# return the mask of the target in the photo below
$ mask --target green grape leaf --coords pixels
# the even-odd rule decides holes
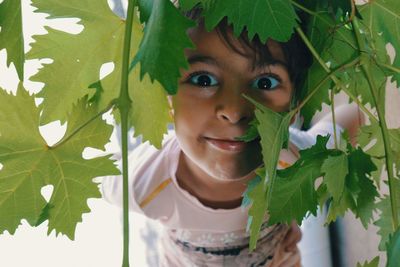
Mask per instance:
[[[63,123],[72,106],[77,100],[90,93],[89,86],[98,81],[101,65],[112,61],[115,65],[120,65],[122,61],[121,56],[125,22],[113,13],[106,0],[92,1],[73,0],[69,1],[57,0],[33,0],[32,4],[38,9],[34,12],[48,13],[48,19],[67,18],[80,18],[79,24],[84,26],[83,31],[78,34],[72,34],[46,27],[48,34],[34,36],[35,43],[32,44],[32,48],[26,56],[30,59],[50,58],[54,61],[46,65],[35,75],[30,79],[46,83],[44,87],[36,96],[43,97],[41,123],[48,123],[55,120],[59,120]],[[117,92],[119,83],[104,89]],[[141,31],[140,27],[134,27],[134,36]],[[117,75],[120,79],[120,74],[115,71],[109,75]]]
[[[249,127],[244,135],[237,138],[235,139],[242,141],[249,142],[254,140],[260,137],[257,129],[259,124],[257,120],[258,119],[254,119],[249,123]]]
[[[255,116],[258,123],[257,129],[260,134],[263,158],[265,169],[265,174],[262,178],[262,181],[256,186],[254,190],[249,193],[249,197],[253,202],[248,215],[252,217],[250,227],[250,248],[251,250],[255,248],[259,233],[270,198],[268,197],[273,189],[276,175],[276,170],[280,153],[282,148],[287,146],[289,136],[289,132],[288,130],[291,118],[291,114],[289,113],[283,115],[275,112],[258,103],[252,99],[246,96],[244,97],[254,104],[257,108],[255,112]]]
[[[0,50],[6,49],[7,53],[7,64],[8,66],[13,62],[16,68],[17,73],[20,80],[23,81],[24,79],[24,62],[25,58],[24,49],[24,41],[23,36],[22,21],[21,0],[4,0],[0,5]]]
[[[194,48],[193,44],[186,33],[189,28],[195,26],[195,23],[182,15],[169,0],[154,0],[151,14],[144,28],[144,35],[140,45],[139,50],[131,64],[131,70],[139,61],[141,64],[140,74],[142,79],[144,74],[148,73],[152,82],[156,80],[160,82],[169,94],[175,94],[177,90],[178,80],[180,76],[180,68],[188,69],[188,64],[184,54],[184,48]]]
[[[389,236],[389,242],[388,242],[386,247],[387,251],[387,267],[397,267],[400,261],[400,228],[398,228],[394,234]]]
[[[340,199],[334,198],[332,200],[329,204],[329,208],[327,218],[327,223],[335,221],[338,216],[343,216],[345,212],[349,209],[359,218],[365,228],[371,220],[373,211],[376,207],[375,202],[375,198],[378,197],[378,192],[372,181],[368,178],[370,175],[376,168],[372,161],[370,156],[363,152],[361,148],[355,149],[349,145],[347,159],[348,173],[345,178],[345,185],[343,193]]]
[[[307,28],[307,36],[314,48],[321,56],[328,41],[331,40],[329,34],[334,23],[330,19],[329,15],[325,12],[311,18],[308,23]],[[328,79],[318,90],[305,106],[300,110],[304,118],[304,124],[309,125],[314,114],[322,109],[322,103],[330,104],[328,90],[331,86],[331,82]],[[304,84],[302,90],[302,98],[310,94],[319,84],[327,73],[318,61],[315,61],[307,72]],[[320,2],[316,2],[313,8],[319,9]]]
[[[265,169],[263,168],[261,175],[256,177],[251,189],[248,189],[247,194],[248,197],[247,202],[251,202],[251,207],[249,208],[248,215],[247,231],[250,231],[250,236],[249,247],[251,251],[256,248],[257,242],[261,228],[261,227],[264,222],[267,208],[266,191],[266,187],[264,181],[265,173]]]
[[[246,0],[238,0],[233,2],[231,1],[209,1],[209,2],[204,13],[206,27],[209,32],[213,28],[226,16],[228,17],[228,22],[233,24],[233,28],[235,36],[239,36],[245,27],[246,27],[250,41],[257,34],[262,42],[266,42],[268,38],[283,42],[288,41],[297,25],[298,18],[292,5],[289,0],[254,0],[250,6]]]
[[[399,179],[400,177],[400,128],[398,129],[389,129],[389,132],[391,144],[391,151],[394,162],[395,166],[396,164],[397,174],[395,174]]]
[[[312,119],[315,113],[322,110],[322,103],[331,104],[331,101],[329,97],[329,89],[331,86],[331,82],[327,79],[321,86],[318,90],[301,109],[301,114],[304,119],[304,125],[306,126],[310,125]],[[305,82],[302,90],[303,98],[313,92],[327,74],[326,72],[318,62],[314,62],[313,64],[307,72]]]
[[[129,75],[129,93],[132,103],[129,113],[129,125],[134,127],[134,136],[142,136],[144,141],[148,141],[157,148],[161,147],[163,136],[167,131],[167,125],[173,121],[169,114],[169,106],[166,93],[163,87],[156,81],[152,83],[146,74],[141,81],[139,70],[141,64],[137,64]],[[112,99],[118,97],[118,93],[110,90],[105,90],[100,96],[98,102],[101,106],[105,106]],[[120,84],[120,78],[114,75],[110,75],[101,80],[101,87],[112,88],[116,84]],[[120,123],[120,115],[117,109],[112,113],[116,119],[117,123]],[[115,67],[115,72],[120,73],[121,69],[121,65]]]
[[[184,11],[187,11],[191,9],[197,5],[199,3],[201,3],[206,1],[208,0],[180,0],[179,3],[179,8]]]
[[[260,182],[261,180],[260,176],[257,175],[256,177],[248,182],[247,185],[245,192],[242,195],[243,197],[241,205],[242,207],[246,207],[251,205],[252,201],[249,195]],[[263,169],[263,173],[265,173],[265,169]]]
[[[140,22],[143,23],[147,22],[151,14],[152,9],[153,5],[153,0],[138,0],[138,4],[140,13]]]
[[[351,13],[351,2],[346,0],[337,0],[335,1],[331,1],[332,7],[335,14],[339,11],[339,8],[344,14],[347,13]]]
[[[385,47],[387,43],[391,43],[396,51],[400,51],[400,7],[397,0],[376,0],[374,1],[370,1],[359,8],[361,14],[363,18],[363,24],[367,25],[370,34],[374,41],[370,43],[379,49],[381,54],[378,58],[379,62],[383,59],[385,64],[387,61],[387,53]],[[393,64],[393,67],[400,68],[400,55],[396,53]],[[394,71],[393,76],[393,80],[396,80],[398,86],[400,84],[400,74]]]
[[[139,70],[141,64],[137,64],[129,74],[129,95],[132,100],[132,104],[129,111],[129,126],[134,126],[134,136],[143,136],[143,141],[148,141],[157,148],[161,147],[163,136],[167,131],[167,125],[173,121],[169,114],[169,106],[166,93],[163,87],[156,81],[152,83],[147,74],[141,80]],[[102,88],[113,88],[117,85],[118,89],[120,84],[120,75],[107,75],[100,83],[98,90],[103,91],[98,96],[96,101],[101,107],[105,107],[110,101],[118,96],[117,90],[105,90]],[[141,27],[138,23],[134,23],[134,39],[142,39]],[[137,52],[138,43],[133,45],[131,52],[131,58]],[[122,64],[117,64],[114,70],[115,73],[121,73]],[[120,114],[115,110],[113,114],[119,124],[120,122]]]
[[[392,216],[390,200],[389,196],[384,197],[381,201],[377,203],[377,208],[380,212],[379,219],[373,223],[379,228],[378,233],[381,237],[381,240],[379,244],[379,250],[383,251],[386,250],[386,244],[388,240],[390,234],[393,233],[392,222]]]
[[[357,42],[352,29],[343,25],[339,26],[337,21],[327,12],[326,8],[319,11],[317,16],[312,17],[308,25],[308,36],[312,44],[323,60],[327,64],[332,71],[356,59],[359,55]],[[339,78],[341,85],[345,87],[353,96],[361,98],[361,102],[364,104],[370,103],[373,108],[375,103],[372,96],[368,82],[359,66],[344,69],[337,72],[336,77]],[[302,111],[305,125],[309,124],[314,114],[322,109],[322,103],[330,104],[329,89],[334,89],[333,82],[328,80],[319,88],[317,92],[303,108]],[[368,65],[374,77],[375,82],[382,93],[384,92],[384,86],[386,79],[386,73],[376,64],[374,59],[376,54],[380,50],[372,46],[367,34],[362,34],[364,42],[371,48],[368,51]],[[313,66],[308,70],[305,82],[303,86],[303,98],[312,92],[326,74],[326,71],[321,67],[319,62],[314,62]],[[388,58],[385,50],[385,60],[380,61],[387,62]],[[337,89],[343,89],[339,85]]]
[[[373,211],[376,207],[375,202],[375,198],[379,196],[378,192],[371,179],[368,178],[371,174],[376,168],[372,161],[370,156],[364,152],[361,148],[355,150],[351,148],[349,158],[349,176],[347,179],[354,182],[355,186],[349,186],[346,188],[354,188],[350,189],[352,193],[356,192],[353,196],[356,196],[356,209],[353,211],[360,220],[366,229],[371,219]],[[359,189],[359,192],[356,191]]]
[[[82,158],[83,149],[88,146],[99,149],[104,149],[104,145],[108,142],[113,128],[98,117],[65,143],[54,147],[49,147],[43,139],[39,132],[39,109],[35,106],[34,99],[20,86],[16,96],[9,95],[0,89],[0,161],[3,167],[0,171],[0,233],[6,230],[13,234],[16,230],[22,219],[26,219],[31,225],[37,225],[48,218],[48,234],[53,230],[57,233],[63,233],[73,240],[77,223],[82,220],[82,213],[91,211],[86,202],[88,198],[99,198],[101,195],[96,184],[92,181],[93,177],[119,174],[118,170],[113,163],[107,156],[86,160]],[[82,99],[77,103],[69,117],[66,135],[67,136],[80,126],[96,115],[95,107],[87,107],[87,99]],[[41,188],[51,184],[54,188],[48,204],[41,194]]]
[[[167,124],[173,121],[169,114],[169,106],[166,93],[163,87],[157,81],[151,82],[149,77],[147,75],[140,81],[140,76],[139,72],[140,64],[137,64],[134,68],[130,75],[130,95],[133,100],[131,110],[130,108],[129,120],[130,124],[134,126],[135,132],[134,131],[135,136],[142,135],[144,140],[148,140],[157,148],[161,148],[163,138],[163,134],[167,132]]]
[[[45,66],[33,79],[45,82],[45,88],[36,96],[45,98],[41,107],[43,111],[40,122],[45,123],[59,119],[64,122],[68,113],[76,101],[85,95],[89,94],[90,102],[96,103],[100,111],[109,105],[110,101],[118,97],[120,87],[124,30],[125,22],[110,10],[106,1],[70,1],[61,5],[55,0],[46,1],[36,0],[32,3],[39,9],[35,12],[46,12],[50,14],[49,18],[72,17],[80,17],[80,22],[85,28],[81,33],[74,35],[48,28],[49,33],[45,35],[35,36],[36,42],[32,45],[32,49],[29,53],[29,58],[52,58],[54,62]],[[146,76],[141,82],[136,68],[129,76],[129,88],[131,99],[133,96],[129,124],[135,128],[135,136],[142,135],[144,140],[148,140],[157,147],[161,146],[163,135],[167,130],[167,125],[171,120],[168,115],[168,104],[165,92],[160,89],[160,85],[156,83],[151,84]],[[142,27],[135,16],[133,24],[133,33],[131,51],[131,59],[137,53],[142,34]],[[114,71],[99,82],[99,70],[103,63],[114,62]],[[99,44],[95,46],[82,46],[81,43]],[[61,105],[59,99],[63,100]]]
[[[389,196],[385,196],[381,201],[377,203],[377,208],[380,212],[378,219],[373,223],[379,228],[378,233],[381,238],[379,245],[379,250],[384,251],[386,250],[386,245],[389,240],[389,236],[394,233],[392,223],[392,216],[391,205]],[[392,186],[396,193],[396,199],[397,203],[400,203],[400,179],[394,179]],[[400,213],[400,209],[398,206],[398,214]]]
[[[359,131],[358,137],[358,141],[361,146],[366,152],[374,158],[374,162],[378,169],[378,171],[373,173],[374,180],[379,184],[382,168],[386,165],[384,159],[385,152],[383,140],[379,123],[373,123],[373,124],[361,127]],[[398,170],[400,169],[400,129],[388,129],[390,145],[390,150],[388,151],[391,155]],[[400,177],[400,172],[397,176]]]
[[[321,172],[325,173],[324,177],[324,181],[327,186],[327,190],[332,196],[334,200],[339,200],[343,193],[345,184],[345,179],[347,175],[349,170],[348,161],[346,154],[342,153],[334,156],[329,156],[324,162],[321,168]]]
[[[348,209],[355,210],[356,208],[356,204],[354,199],[351,193],[351,191],[347,190],[346,189],[343,193],[342,197],[337,201],[332,200],[329,202],[329,207],[327,215],[325,224],[332,223],[330,222],[336,221],[337,217],[341,216],[342,217]]]
[[[364,264],[357,263],[357,267],[378,267],[379,265],[379,261],[380,259],[378,255],[377,257],[376,257],[372,260],[369,262],[368,263],[366,260]]]
[[[315,216],[318,202],[317,194],[314,188],[314,183],[317,178],[322,176],[321,167],[325,160],[331,153],[326,147],[329,137],[318,136],[316,144],[308,149],[300,151],[300,159],[293,165],[283,170],[278,170],[276,182],[272,191],[271,201],[269,208],[270,217],[268,223],[271,225],[280,222],[285,222],[290,224],[292,220],[296,220],[300,224],[303,218],[309,210]]]

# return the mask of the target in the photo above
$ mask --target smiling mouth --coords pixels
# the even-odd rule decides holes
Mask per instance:
[[[250,143],[251,143],[257,140],[254,140],[248,143],[243,141],[227,140],[221,139],[217,139],[206,137],[205,136],[205,140],[212,146],[217,148],[218,149],[226,151],[235,152],[240,152],[246,149],[246,147],[250,145]]]

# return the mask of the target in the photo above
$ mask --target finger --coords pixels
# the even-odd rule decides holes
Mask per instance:
[[[290,252],[295,250],[297,246],[297,244],[301,239],[302,233],[301,235],[301,230],[298,225],[294,222],[291,224],[291,228],[286,235],[283,241],[283,245],[284,249],[286,252]]]
[[[300,253],[297,248],[297,250],[295,251],[290,253],[286,253],[285,257],[282,257],[282,260],[275,266],[278,267],[300,267],[301,265],[301,258]]]

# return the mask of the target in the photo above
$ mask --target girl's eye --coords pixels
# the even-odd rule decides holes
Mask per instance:
[[[253,81],[252,86],[254,88],[264,90],[272,90],[280,84],[280,81],[272,76],[261,76]]]
[[[204,73],[200,73],[202,74],[197,74],[191,75],[189,79],[187,80],[192,84],[201,87],[207,87],[219,85],[217,80],[213,75]]]

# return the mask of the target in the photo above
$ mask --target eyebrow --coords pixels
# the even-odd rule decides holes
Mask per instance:
[[[189,64],[192,65],[198,63],[203,63],[220,67],[219,63],[216,59],[212,57],[199,54],[194,54],[196,55],[189,56],[187,59]],[[281,60],[277,59],[273,59],[267,62],[263,61],[256,62],[253,64],[253,68],[251,70],[259,69],[263,69],[269,66],[273,65],[277,65],[289,70],[287,63]]]
[[[201,55],[197,54],[199,55],[194,55],[187,58],[189,64],[192,65],[196,63],[205,63],[211,65],[219,66],[219,64],[216,59],[213,58],[213,57]]]
[[[273,65],[280,66],[284,68],[288,71],[289,71],[289,67],[287,63],[281,60],[277,59],[273,59],[271,60],[267,61],[269,62],[261,61],[255,62],[253,65],[253,70],[256,69],[263,69],[269,66]]]

